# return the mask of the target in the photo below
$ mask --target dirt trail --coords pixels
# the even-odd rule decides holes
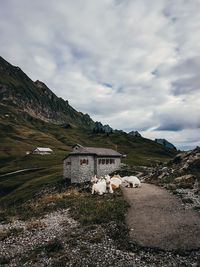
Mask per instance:
[[[142,188],[122,188],[124,196],[130,205],[126,218],[126,222],[130,230],[130,237],[133,242],[145,247],[149,247],[172,251],[177,250],[191,250],[200,248],[200,214],[192,210],[185,210],[181,200],[170,194],[165,190],[156,186],[148,184],[142,184]]]
[[[14,174],[25,173],[23,172],[38,171],[43,169],[45,168],[39,167],[41,168],[35,167],[37,168],[31,168],[23,169],[7,173],[1,174],[0,177],[4,177],[13,175]]]

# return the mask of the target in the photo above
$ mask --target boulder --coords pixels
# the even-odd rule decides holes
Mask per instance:
[[[178,177],[174,179],[175,184],[178,184],[179,187],[188,188],[193,188],[195,180],[195,179],[194,175],[190,174],[186,174],[188,175],[185,175]]]

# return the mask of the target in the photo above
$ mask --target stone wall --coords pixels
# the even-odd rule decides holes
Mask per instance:
[[[119,169],[121,161],[121,158],[116,158],[110,157],[104,158],[106,157],[100,157],[98,158],[97,159],[97,177],[103,176],[107,174],[109,174]],[[100,159],[114,159],[115,161],[115,163],[109,164],[99,164],[98,161]]]
[[[83,182],[90,181],[91,177],[96,173],[97,177],[103,176],[107,174],[109,174],[118,169],[119,169],[121,161],[121,158],[107,157],[99,157],[79,155],[72,155],[67,158],[64,161],[63,167],[64,171],[63,170],[63,175],[65,179],[70,179],[72,183],[79,183]],[[115,163],[103,164],[99,164],[99,159],[104,159],[106,162],[106,159],[114,159]],[[83,160],[83,159],[87,160],[89,164],[81,164],[81,160]]]
[[[74,156],[69,156],[68,158],[64,160],[64,178],[72,179],[71,180],[71,182],[74,183],[79,183],[89,181],[94,174],[94,157],[92,156],[86,156],[72,155]],[[81,159],[82,160],[84,159],[88,160],[88,164],[80,164]],[[67,162],[71,162],[71,165],[67,165]]]

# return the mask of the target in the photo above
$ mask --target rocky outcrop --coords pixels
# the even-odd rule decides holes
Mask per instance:
[[[129,135],[136,137],[141,137],[141,134],[137,131],[132,131],[128,133],[130,134]]]
[[[163,166],[161,165],[156,167],[152,169],[152,171],[149,176],[148,174],[147,180],[156,182],[160,184],[170,184],[171,187],[178,188],[193,188],[196,190],[200,190],[199,183],[200,185],[200,147],[196,147],[194,150],[178,154],[178,155],[167,164],[167,166]]]

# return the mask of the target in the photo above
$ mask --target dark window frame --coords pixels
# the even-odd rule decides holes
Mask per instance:
[[[85,158],[81,159],[80,160],[80,165],[88,165],[89,164],[89,160]]]
[[[98,165],[102,165],[115,164],[115,158],[99,158],[98,161]]]

